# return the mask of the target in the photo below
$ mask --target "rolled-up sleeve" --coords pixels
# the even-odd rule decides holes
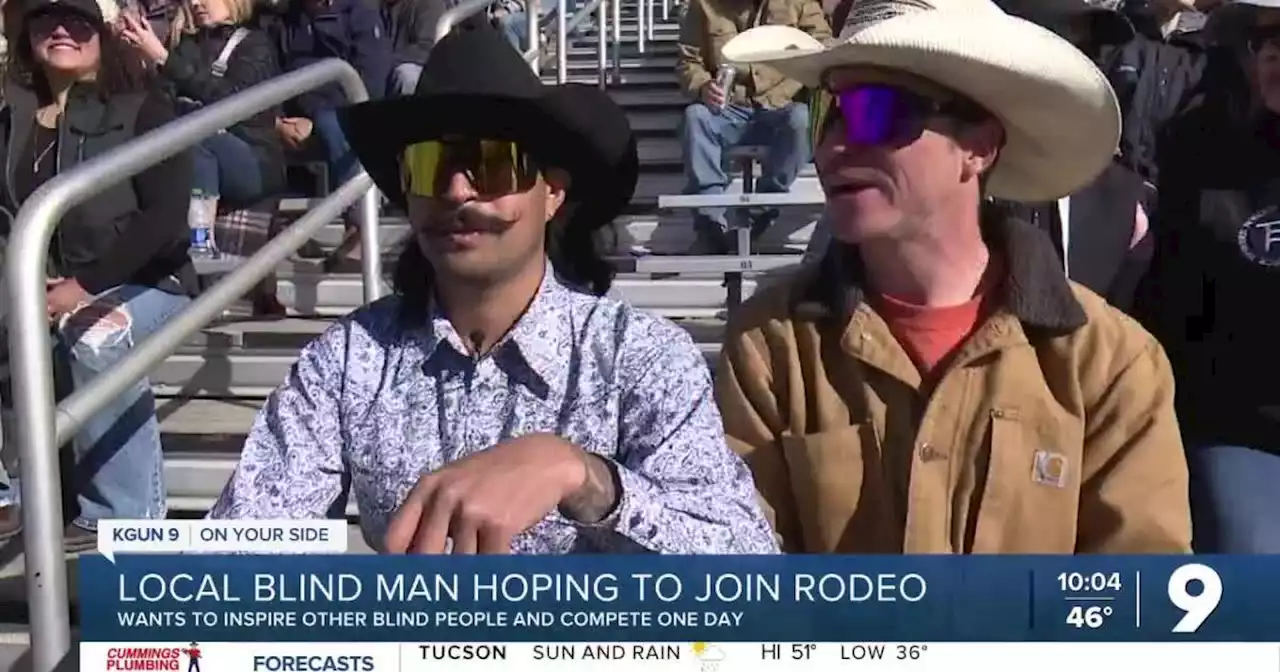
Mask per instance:
[[[713,398],[711,375],[700,351],[687,333],[668,322],[655,320],[636,332],[623,351],[617,378],[623,386],[619,411],[619,446],[617,466],[621,488],[619,504],[607,518],[587,530],[597,532],[597,542],[608,549],[637,545],[650,551],[673,554],[777,554],[775,538],[758,505],[752,477],[744,462],[727,446],[721,419]]]
[[[349,481],[344,464],[341,414],[338,402],[345,361],[346,325],[340,322],[304,348],[285,381],[270,397],[256,419],[244,446],[239,464],[208,517],[226,519],[303,519],[341,516],[345,507]]]

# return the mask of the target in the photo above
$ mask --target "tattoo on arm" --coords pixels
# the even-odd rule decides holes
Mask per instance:
[[[587,473],[587,477],[583,486],[564,500],[560,507],[561,514],[568,518],[583,523],[596,523],[608,516],[617,507],[620,497],[620,480],[615,468],[610,461],[588,452],[584,457]]]

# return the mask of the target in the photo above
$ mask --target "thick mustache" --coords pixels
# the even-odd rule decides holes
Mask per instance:
[[[493,233],[499,233],[507,229],[513,223],[499,217],[484,213],[474,208],[469,208],[464,206],[450,213],[431,219],[423,228],[423,232],[429,235],[447,235],[466,232]]]

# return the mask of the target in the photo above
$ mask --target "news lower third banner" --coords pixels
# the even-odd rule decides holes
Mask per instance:
[[[1178,557],[734,556],[578,555],[574,556],[174,555],[116,555],[114,562],[97,554],[80,558],[81,640],[113,648],[129,642],[250,643],[244,655],[285,644],[307,656],[313,643],[358,642],[377,647],[375,656],[412,654],[411,646],[501,643],[533,661],[533,646],[615,643],[628,652],[631,645],[659,642],[678,647],[701,641],[758,648],[766,643],[923,642],[933,645],[967,642],[1278,642],[1280,633],[1280,557]],[[1271,646],[1271,670],[1280,667],[1280,647]],[[840,656],[842,651],[822,643],[820,656]],[[221,667],[189,669],[185,672],[218,672]]]
[[[495,643],[473,644],[441,643],[230,643],[188,642],[180,643],[80,644],[81,672],[527,672],[821,672],[864,668],[919,672],[971,670],[986,672],[1066,672],[1153,669],[1163,672],[1275,672],[1279,646],[1272,644],[1032,643],[869,643],[696,642],[684,644],[592,643]]]

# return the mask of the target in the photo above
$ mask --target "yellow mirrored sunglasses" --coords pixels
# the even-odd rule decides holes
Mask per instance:
[[[536,181],[539,171],[527,153],[512,141],[480,139],[445,139],[416,143],[404,148],[401,159],[401,178],[406,194],[422,197],[433,197],[443,194],[447,190],[454,175],[463,174],[469,179],[473,188],[483,196],[499,196],[528,190]]]

